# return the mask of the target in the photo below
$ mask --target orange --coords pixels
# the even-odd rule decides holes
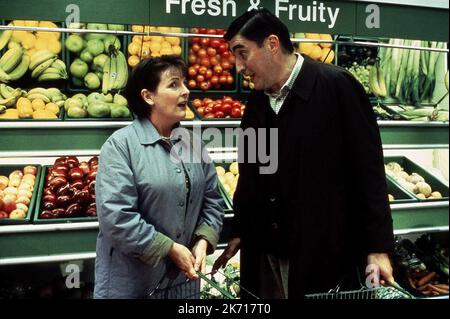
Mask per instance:
[[[39,99],[34,99],[32,102],[32,107],[35,111],[39,110],[43,110],[45,107],[45,102],[41,99],[37,98]]]
[[[140,58],[139,57],[135,55],[131,55],[130,57],[129,55],[128,62],[129,66],[132,67],[136,66],[140,61]]]
[[[16,107],[19,108],[26,107],[24,108],[32,107],[32,102],[28,99],[24,97],[20,97],[17,101],[16,103]]]

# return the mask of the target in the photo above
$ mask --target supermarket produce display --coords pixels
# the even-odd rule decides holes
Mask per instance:
[[[70,260],[80,258],[90,262],[95,258],[95,241],[98,230],[95,205],[95,156],[106,138],[117,129],[129,124],[133,117],[128,108],[123,90],[130,71],[143,58],[169,54],[181,55],[188,64],[187,83],[191,91],[190,107],[181,126],[224,129],[237,127],[244,112],[249,90],[253,89],[251,78],[236,74],[235,62],[226,42],[220,38],[225,29],[197,26],[187,27],[141,24],[130,21],[125,25],[102,23],[83,23],[69,28],[98,30],[100,33],[0,30],[0,133],[4,138],[0,143],[0,267],[26,262],[39,264],[43,260]],[[447,91],[441,91],[448,83],[448,73],[442,73],[445,52],[353,45],[353,40],[335,34],[309,33],[293,33],[293,39],[308,40],[295,45],[298,52],[324,63],[331,63],[344,67],[357,78],[370,98],[379,122],[384,145],[426,148],[430,145],[448,149],[448,100],[441,101]],[[396,240],[395,271],[400,284],[416,297],[448,296],[448,248],[441,239],[448,235],[448,183],[443,183],[430,172],[407,157],[385,157],[386,177],[396,233],[415,233],[414,239],[400,234]],[[0,296],[52,298],[70,298],[72,293],[62,288],[61,278],[31,288],[11,282],[0,291]],[[228,216],[232,216],[232,199],[239,175],[237,163],[217,158],[216,165]],[[407,45],[433,49],[447,49],[447,43],[421,40],[372,38],[366,41],[402,46]],[[64,23],[36,20],[11,20],[0,22],[1,25],[56,28],[66,27]],[[238,287],[232,283],[237,277],[236,266],[225,270],[227,278],[219,285],[236,296],[240,295]],[[36,160],[29,165],[22,161],[10,166],[1,163],[17,156],[16,152]],[[87,279],[82,292],[74,298],[88,297],[92,287]],[[203,286],[203,298],[214,298],[216,292],[209,286]],[[226,217],[221,244],[226,242],[230,227]],[[128,35],[103,34],[101,31],[131,31]],[[42,161],[40,151],[52,157],[52,163]],[[24,244],[15,249],[13,243],[19,241]],[[349,43],[330,43],[335,40]],[[186,37],[182,33],[194,33]]]

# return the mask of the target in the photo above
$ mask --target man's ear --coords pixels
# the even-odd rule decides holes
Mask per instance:
[[[268,48],[272,54],[276,54],[279,51],[280,47],[280,41],[278,37],[278,36],[271,34],[273,35],[269,35],[266,40]]]
[[[141,92],[141,96],[144,100],[145,102],[151,106],[155,105],[154,104],[153,95],[150,91],[146,89],[142,89]]]

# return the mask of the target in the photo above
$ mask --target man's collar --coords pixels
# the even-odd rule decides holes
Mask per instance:
[[[270,97],[275,97],[285,95],[291,90],[293,85],[295,81],[298,76],[303,64],[304,59],[299,53],[295,53],[297,59],[288,79],[287,80],[283,85],[278,93],[272,93],[265,90],[264,93]]]

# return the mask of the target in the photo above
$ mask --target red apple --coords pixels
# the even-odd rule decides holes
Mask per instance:
[[[89,164],[85,161],[82,161],[81,163],[80,161],[79,168],[82,170],[84,174],[88,174],[90,170]]]
[[[9,217],[8,213],[6,211],[0,210],[0,219],[4,219]]]

